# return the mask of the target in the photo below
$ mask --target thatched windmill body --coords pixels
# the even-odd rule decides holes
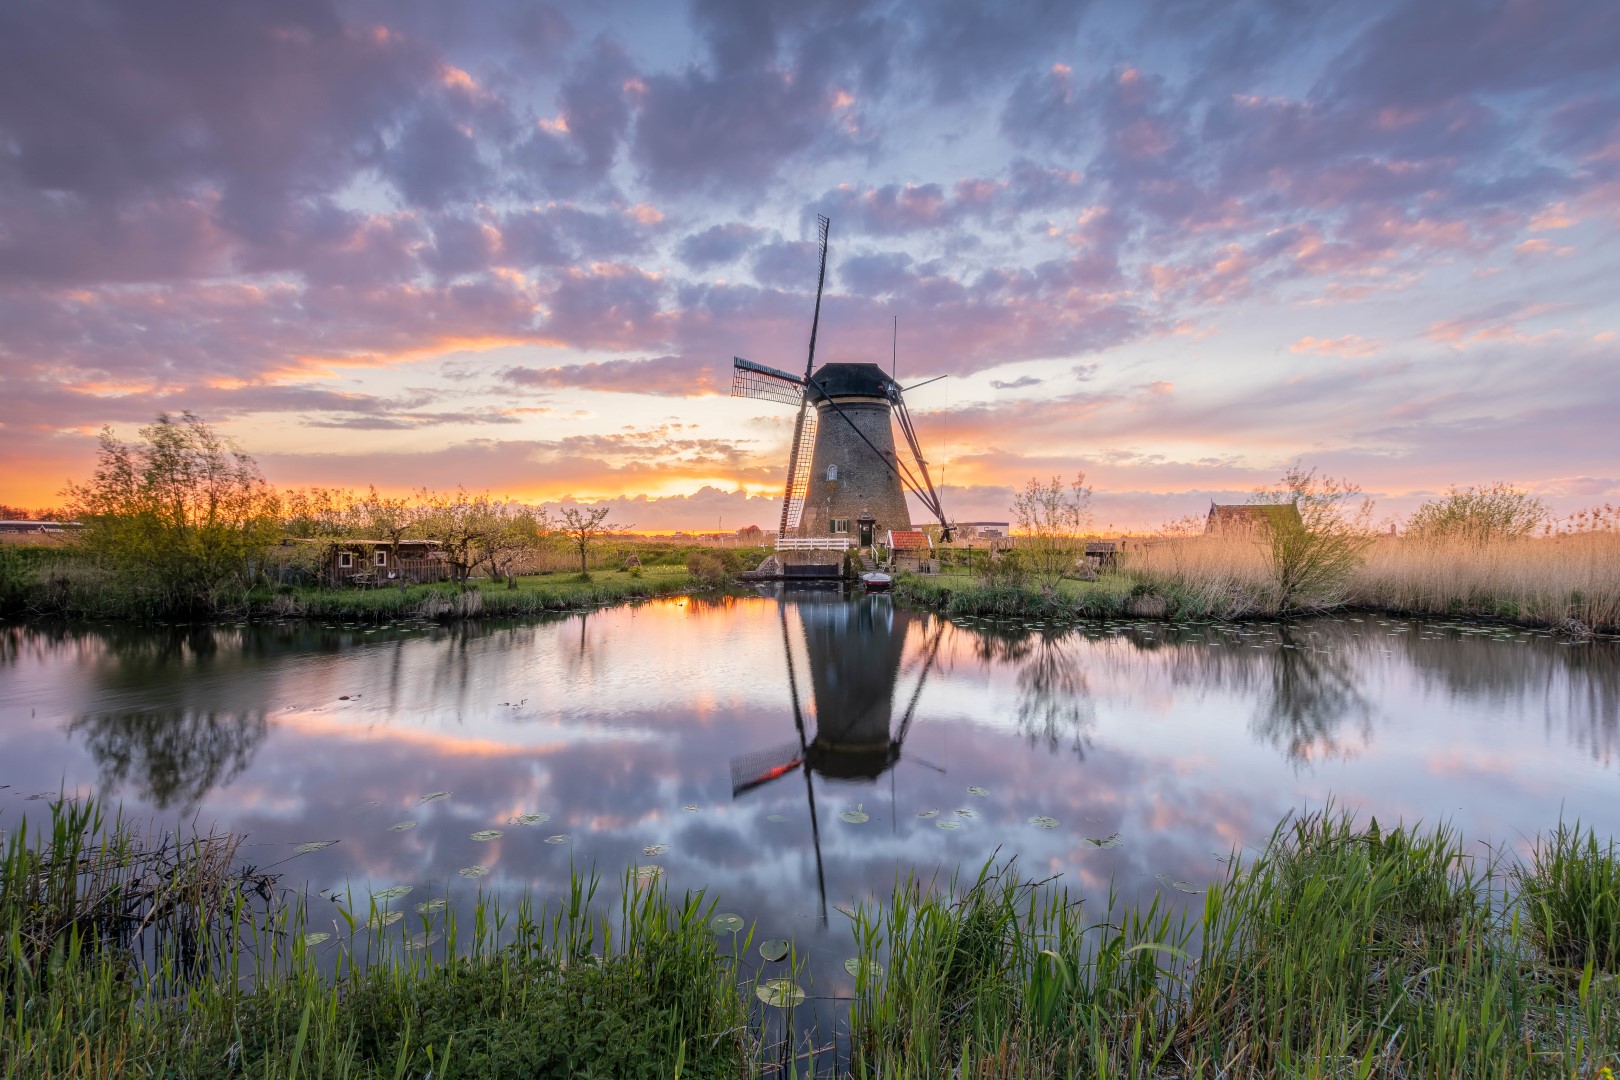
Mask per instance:
[[[826,268],[829,220],[819,217],[820,267],[807,362],[802,376],[735,357],[732,396],[768,400],[799,408],[789,457],[779,527],[779,537],[847,539],[859,547],[869,546],[891,531],[913,527],[905,495],[909,490],[949,534],[949,527],[923,457],[899,384],[876,363],[829,363],[815,369],[814,357]],[[897,424],[903,435],[910,461],[897,454],[893,432]]]

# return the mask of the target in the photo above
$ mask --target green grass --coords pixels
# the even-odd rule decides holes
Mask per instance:
[[[1173,913],[1159,896],[1141,905],[1085,898],[1054,882],[1026,882],[1010,860],[943,884],[904,877],[887,900],[850,911],[857,972],[844,1067],[852,1077],[1597,1077],[1620,1064],[1620,994],[1615,978],[1617,849],[1571,827],[1541,839],[1528,866],[1504,868],[1446,827],[1386,830],[1328,810],[1283,822],[1252,862],[1234,861],[1190,911]],[[573,874],[567,893],[546,902],[478,900],[468,924],[440,911],[384,921],[375,903],[340,902],[331,939],[312,945],[313,922],[296,903],[264,902],[259,877],[226,869],[231,837],[153,842],[86,804],[53,806],[49,829],[11,834],[0,872],[0,1075],[7,1077],[751,1077],[771,1066],[762,1035],[782,1014],[756,1006],[730,935],[712,932],[713,900],[625,884],[616,918],[600,914],[596,878]],[[1574,913],[1542,924],[1538,910]]]
[[[365,589],[307,588],[279,591],[259,590],[250,597],[252,613],[329,620],[384,621],[399,618],[424,618],[444,621],[478,617],[528,616],[550,612],[586,609],[630,600],[685,594],[701,587],[683,567],[653,566],[634,572],[621,570],[593,571],[587,578],[575,572],[519,577],[516,588],[488,581],[474,581],[465,586],[448,583]]]

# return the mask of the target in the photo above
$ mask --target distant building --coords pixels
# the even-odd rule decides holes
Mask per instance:
[[[980,521],[976,522],[956,522],[957,538],[962,540],[993,539],[1006,538],[1010,533],[1010,522]]]
[[[1257,504],[1218,504],[1212,501],[1206,522],[1206,534],[1251,532],[1272,523],[1303,525],[1297,506],[1293,503]]]

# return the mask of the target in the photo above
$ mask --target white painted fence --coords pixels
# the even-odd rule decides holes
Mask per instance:
[[[849,537],[789,537],[777,539],[775,545],[777,551],[805,551],[809,550],[826,551],[848,551],[853,545]]]

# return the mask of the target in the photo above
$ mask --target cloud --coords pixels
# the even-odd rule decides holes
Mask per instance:
[[[990,385],[994,388],[999,390],[1020,389],[1042,384],[1045,380],[1034,376],[1026,375],[1009,381],[993,380]]]
[[[1312,353],[1320,355],[1343,357],[1361,357],[1374,355],[1383,350],[1384,345],[1381,341],[1366,339],[1354,334],[1349,334],[1336,338],[1328,339],[1309,336],[1303,337],[1289,346],[1291,353]]]
[[[701,232],[690,234],[682,240],[678,248],[678,255],[688,266],[700,271],[735,261],[752,249],[764,231],[743,223],[735,222],[711,226]]]
[[[729,370],[723,373],[714,365],[691,362],[682,357],[663,356],[639,360],[625,359],[598,361],[539,369],[521,366],[509,368],[499,374],[503,380],[516,386],[547,389],[582,389],[596,391],[692,397],[720,393],[722,373],[729,387]]]

